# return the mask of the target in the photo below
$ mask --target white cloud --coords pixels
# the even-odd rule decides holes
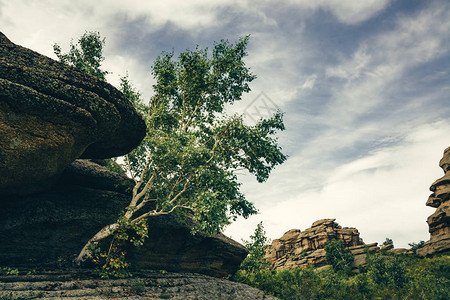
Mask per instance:
[[[366,69],[369,62],[370,62],[371,56],[367,52],[367,47],[363,46],[356,51],[353,55],[352,58],[343,62],[339,66],[330,67],[326,69],[326,75],[330,77],[335,77],[347,79],[356,79],[362,76],[362,72]]]
[[[442,10],[438,7],[432,7],[414,16],[402,16],[397,19],[396,26],[390,31],[381,33],[364,41],[357,51],[349,58],[342,61],[339,65],[327,68],[326,73],[328,77],[336,77],[346,80],[344,84],[334,91],[333,98],[335,99],[328,109],[328,115],[332,116],[329,120],[329,124],[339,124],[347,122],[378,107],[385,105],[391,99],[386,93],[391,87],[392,82],[400,81],[412,69],[447,54],[450,48],[448,42],[448,33],[450,29],[450,21],[441,21],[450,19],[450,14],[448,10]]]
[[[317,0],[313,1],[307,0],[291,0],[290,3],[301,9],[308,10],[312,10],[323,9],[331,12],[341,22],[347,24],[356,24],[365,21],[369,19],[384,9],[388,5],[389,1],[387,0],[367,0],[363,1],[359,0]]]
[[[295,157],[285,162],[283,178],[287,179],[286,186],[292,187],[292,181],[298,181],[298,191],[287,190],[282,179],[273,181],[259,187],[253,184],[252,188],[260,190],[250,193],[256,202],[261,203],[261,214],[246,220],[240,220],[229,227],[226,233],[236,239],[245,238],[252,234],[258,222],[262,220],[269,237],[273,239],[278,238],[285,232],[292,228],[306,229],[315,221],[322,218],[336,218],[338,223],[343,226],[357,227],[366,242],[383,242],[386,236],[393,239],[397,247],[408,247],[408,243],[429,239],[426,219],[434,210],[426,207],[425,203],[430,193],[428,188],[433,181],[442,176],[442,170],[437,166],[450,139],[450,123],[444,121],[413,128],[400,144],[372,152],[363,157],[330,169],[320,170],[321,189],[304,190],[301,183],[311,175],[300,164],[303,157]]]
[[[317,78],[317,75],[313,74],[313,75],[308,76],[302,86],[302,89],[312,89],[314,86],[315,82]]]

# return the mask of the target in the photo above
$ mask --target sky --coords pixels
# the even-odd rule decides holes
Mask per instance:
[[[342,227],[357,227],[365,243],[382,242],[389,236],[397,247],[408,247],[408,243],[429,240],[426,218],[436,210],[425,206],[430,184],[444,174],[438,165],[444,151],[450,144],[450,1],[384,0],[300,0],[276,1],[222,0],[208,1],[80,0],[76,1],[54,0],[0,0],[0,29],[11,41],[56,59],[52,46],[56,42],[67,52],[72,39],[76,41],[85,31],[98,31],[106,40],[103,68],[111,72],[106,79],[117,87],[119,77],[126,74],[145,99],[151,97],[154,81],[150,73],[151,64],[162,51],[180,52],[197,46],[208,47],[225,38],[231,42],[250,34],[246,63],[258,77],[251,85],[252,91],[228,111],[247,114],[248,123],[277,109],[284,111],[286,130],[279,134],[279,144],[290,158],[273,171],[268,181],[262,184],[246,174],[241,174],[242,190],[260,213],[247,219],[239,219],[225,230],[225,234],[238,241],[247,240],[261,220],[269,238],[277,239],[290,229],[307,229],[315,220],[334,217]]]

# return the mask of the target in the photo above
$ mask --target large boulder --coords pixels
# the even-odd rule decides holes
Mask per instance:
[[[125,176],[110,172],[105,168],[88,160],[77,160],[65,170],[55,186],[47,191],[31,195],[6,197],[0,206],[0,265],[23,267],[55,266],[60,261],[71,261],[91,237],[104,226],[116,221],[120,213],[130,202],[130,190],[133,186],[133,181]],[[130,252],[132,265],[142,268],[149,268],[176,271],[198,272],[221,277],[235,272],[248,252],[243,246],[221,234],[212,236],[204,234],[193,235],[190,230],[192,223],[187,217],[183,220],[167,215],[148,219],[149,237],[143,247]]]
[[[443,158],[440,160],[439,165],[443,170],[445,174],[444,176],[438,179],[430,186],[430,190],[433,192],[429,197],[425,205],[436,208],[436,211],[428,217],[427,221],[429,228],[430,240],[425,243],[423,248],[417,250],[417,254],[424,256],[432,255],[436,253],[445,252],[450,250],[450,146],[444,152]]]
[[[145,124],[132,105],[117,89],[105,82],[26,48],[13,44],[0,31],[0,194],[13,193],[23,194],[45,189],[55,181],[63,170],[77,158],[108,158],[126,154],[139,144],[146,132]]]

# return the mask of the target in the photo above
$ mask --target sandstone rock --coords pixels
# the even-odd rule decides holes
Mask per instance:
[[[391,252],[391,253],[399,255],[400,254],[413,254],[413,252],[408,250],[404,248],[397,248],[395,249],[390,249],[389,252]]]
[[[367,254],[368,252],[372,253],[380,250],[380,249],[377,245],[377,243],[369,243],[371,244],[366,244],[349,247],[349,249],[354,257],[354,262],[353,260],[352,266],[353,272],[357,273],[358,271],[358,267],[366,264],[366,260]]]
[[[0,205],[0,265],[23,267],[55,266],[58,260],[71,261],[89,239],[105,225],[114,222],[130,200],[129,188],[133,185],[128,178],[110,172],[103,167],[88,161],[78,160],[66,169],[56,185],[50,191],[24,196],[9,196]],[[149,219],[148,224],[150,237],[142,248],[130,252],[131,263],[136,267],[160,269],[164,270],[198,272],[216,276],[224,276],[234,273],[248,253],[243,246],[221,234],[213,236],[202,234],[192,235],[190,231],[190,219],[179,220],[173,216],[161,216]]]
[[[0,193],[25,193],[35,191],[51,184],[57,177],[72,161],[81,156],[87,158],[104,158],[122,155],[127,153],[137,146],[145,135],[145,123],[127,99],[116,89],[107,83],[28,49],[14,44],[0,32]]]
[[[392,244],[388,244],[383,246],[379,249],[382,251],[386,251],[390,250],[394,248],[394,245]]]
[[[439,165],[444,171],[445,175],[437,180],[431,185],[430,189],[433,193],[429,197],[425,205],[436,208],[436,211],[432,215],[428,217],[427,221],[429,228],[430,236],[430,240],[426,242],[422,248],[417,250],[417,254],[423,256],[431,255],[435,253],[450,251],[450,146],[444,152],[443,158],[440,160]]]
[[[322,219],[313,223],[311,228],[301,231],[297,229],[293,229],[288,231],[279,239],[274,240],[265,257],[265,259],[271,263],[273,269],[303,267],[310,265],[317,267],[321,267],[326,265],[326,261],[325,243],[330,239],[335,239],[342,240],[345,247],[349,247],[356,253],[365,256],[365,247],[363,241],[359,236],[358,230],[354,228],[342,227],[335,223],[335,219]],[[370,244],[369,249],[374,250],[379,248],[374,244]]]

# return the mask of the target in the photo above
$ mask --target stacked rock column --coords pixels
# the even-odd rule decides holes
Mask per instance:
[[[443,158],[440,161],[439,165],[444,171],[445,175],[437,180],[431,185],[430,190],[433,192],[426,203],[427,206],[436,208],[436,211],[432,215],[428,217],[427,222],[429,226],[430,240],[425,243],[424,247],[417,251],[418,254],[424,256],[436,253],[448,251],[450,250],[450,176],[450,146],[444,152]]]

